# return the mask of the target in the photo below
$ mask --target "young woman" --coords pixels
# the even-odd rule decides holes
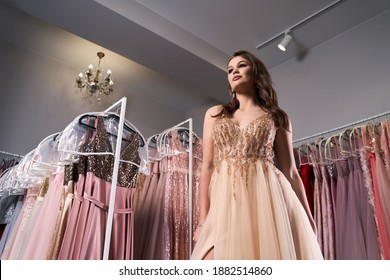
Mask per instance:
[[[228,104],[215,106],[208,109],[205,115],[203,138],[203,159],[200,183],[201,208],[199,225],[194,234],[195,247],[190,259],[322,259],[323,257],[315,235],[315,224],[308,205],[304,191],[304,187],[295,165],[293,154],[291,125],[287,114],[279,108],[276,94],[268,71],[262,62],[254,55],[246,51],[237,51],[228,63],[227,72],[231,99]]]

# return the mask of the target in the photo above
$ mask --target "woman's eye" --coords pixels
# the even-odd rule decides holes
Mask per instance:
[[[233,69],[228,69],[228,72],[229,74],[232,73]]]
[[[237,67],[241,68],[246,66],[246,64],[241,64]]]

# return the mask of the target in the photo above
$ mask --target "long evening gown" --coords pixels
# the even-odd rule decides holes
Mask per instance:
[[[169,164],[171,167],[169,173],[168,184],[166,187],[165,198],[164,221],[166,226],[169,230],[165,231],[165,244],[168,259],[179,260],[184,260],[189,259],[189,243],[191,239],[189,231],[190,226],[189,211],[189,159],[189,154],[186,146],[181,143],[178,132],[175,130],[171,132],[171,140],[170,147],[172,150],[172,155],[169,156]],[[199,204],[199,195],[200,157],[199,148],[202,144],[200,139],[193,144],[193,160],[191,193],[192,195],[192,230],[197,226],[199,218],[199,209],[195,206]]]
[[[191,259],[203,259],[210,250],[214,249],[214,259],[323,259],[320,248],[305,211],[287,179],[279,169],[273,164],[273,144],[277,129],[272,117],[268,114],[254,119],[245,128],[241,128],[226,117],[217,119],[213,129],[214,157],[214,170],[210,183],[210,208],[201,233],[192,253]]]
[[[115,157],[111,154],[103,155],[97,155],[103,152],[112,152],[112,148],[108,134],[106,130],[103,117],[98,116],[96,122],[96,129],[93,138],[86,148],[86,152],[90,153],[86,160],[86,172],[85,179],[79,174],[80,186],[76,185],[75,199],[78,203],[72,205],[69,220],[64,235],[64,240],[57,259],[67,259],[98,260],[103,258],[105,238],[105,231],[107,222],[109,202]],[[140,144],[140,136],[135,134],[128,145],[123,148],[119,168],[112,226],[109,259],[133,259],[133,196],[139,167],[128,162],[141,163],[138,154],[138,148]],[[79,163],[85,164],[81,160]]]

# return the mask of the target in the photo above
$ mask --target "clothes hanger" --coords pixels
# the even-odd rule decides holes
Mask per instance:
[[[34,150],[31,161],[31,165],[29,171],[31,175],[39,177],[39,176],[46,177],[54,170],[56,166],[59,166],[58,160],[53,160],[59,157],[55,155],[58,154],[58,142],[59,136],[62,132],[58,132],[48,136],[42,140]]]
[[[349,140],[351,149],[351,154],[356,155],[360,154],[359,153],[362,149],[362,141],[361,126],[357,126],[353,127],[349,136]]]
[[[79,161],[80,156],[97,155],[114,155],[116,141],[110,140],[113,147],[111,151],[87,153],[86,148],[93,138],[95,128],[95,124],[97,117],[102,116],[105,121],[105,128],[107,132],[112,134],[115,137],[117,137],[119,115],[111,112],[91,112],[82,114],[76,117],[63,131],[60,137],[58,147],[60,154],[60,160],[66,164]],[[148,152],[144,151],[145,145],[145,139],[135,126],[128,121],[124,119],[124,127],[123,134],[126,140],[130,140],[132,142],[136,136],[140,138],[139,151],[140,157],[142,157],[142,161],[147,161]],[[126,136],[130,134],[130,138]]]
[[[349,137],[352,130],[349,128],[347,129],[346,129],[341,132],[338,137],[338,141],[340,149],[340,155],[343,157],[347,157],[351,155],[351,146],[349,141]]]
[[[304,143],[298,146],[298,161],[300,166],[310,164],[309,161],[309,145],[308,143]]]
[[[35,148],[25,155],[17,166],[14,167],[12,174],[10,174],[8,187],[10,190],[21,189],[27,188],[41,183],[45,177],[40,174],[34,174],[31,170],[33,163],[33,157],[37,149]]]
[[[325,145],[325,159],[332,162],[340,159],[339,156],[339,148],[337,144],[337,140],[338,135],[332,135],[326,140]]]
[[[321,163],[326,164],[328,163],[325,157],[325,147],[327,146],[325,146],[327,139],[328,138],[324,137],[320,139],[318,143],[319,156],[320,160]]]
[[[146,147],[148,148],[149,152],[149,160],[152,160],[157,161],[162,159],[162,157],[159,152],[159,148],[157,143],[159,135],[160,134],[155,134],[146,139]]]
[[[95,126],[85,122],[87,120],[93,119],[99,117],[97,116],[101,116],[105,118],[103,119],[110,120],[115,120],[119,125],[120,117],[118,114],[110,112],[99,112],[95,113],[91,113],[83,114],[79,119],[79,125],[87,127],[95,130]],[[140,146],[141,145],[144,146],[145,144],[145,140],[140,132],[129,121],[125,120],[124,121],[124,128],[133,135],[134,134],[139,134],[141,142]],[[117,126],[115,130],[116,131],[109,131],[113,129],[112,127],[106,130],[109,135],[117,137]],[[128,142],[132,142],[133,139],[128,139],[127,137],[123,137],[122,139]]]
[[[362,126],[363,142],[364,146],[369,149],[373,153],[375,153],[377,148],[378,143],[377,142],[375,130],[375,125],[372,121],[368,122],[364,125]]]
[[[189,128],[177,126],[176,127],[172,127],[167,129],[160,133],[158,137],[157,138],[157,143],[158,149],[160,156],[165,157],[163,156],[168,156],[179,153],[178,151],[172,151],[171,146],[170,140],[171,138],[171,132],[174,131],[185,130]]]

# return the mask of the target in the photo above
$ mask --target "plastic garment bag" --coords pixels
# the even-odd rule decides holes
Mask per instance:
[[[84,155],[114,155],[114,151],[116,150],[117,137],[119,129],[119,117],[117,114],[110,112],[94,112],[83,114],[78,116],[63,130],[59,139],[58,148],[60,161],[66,163],[78,161],[79,156]],[[140,163],[126,161],[139,167],[139,172],[148,174],[148,168],[147,164],[148,160],[148,153],[145,139],[135,126],[130,123],[129,121],[125,120],[122,141],[122,149],[136,137],[140,137],[140,144],[138,148],[139,156],[141,160]],[[86,148],[94,136],[95,126],[96,120],[98,116],[103,117],[106,131],[109,137],[111,145],[111,150],[103,152],[93,153],[86,151]],[[121,157],[120,161],[124,161]]]

